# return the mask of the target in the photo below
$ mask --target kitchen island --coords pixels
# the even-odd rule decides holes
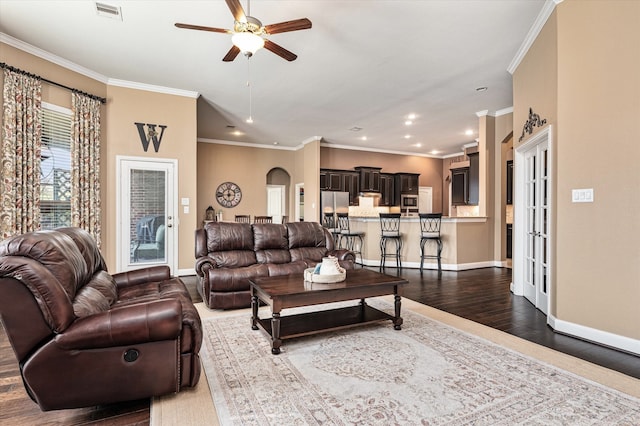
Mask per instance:
[[[475,268],[496,266],[493,260],[493,248],[489,245],[491,229],[489,220],[485,217],[443,217],[441,227],[441,237],[443,245],[442,254],[442,269],[455,271]],[[365,232],[362,250],[363,263],[367,266],[380,266],[380,222],[378,216],[350,216],[351,231]],[[417,215],[403,215],[401,219],[400,227],[403,243],[401,254],[402,266],[408,268],[420,268],[420,221]],[[433,259],[425,259],[424,269],[437,269],[437,261]],[[426,254],[436,254],[435,242],[427,242],[425,249]]]

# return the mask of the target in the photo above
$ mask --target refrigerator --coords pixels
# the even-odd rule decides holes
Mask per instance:
[[[329,191],[321,191],[321,206],[321,219],[325,213],[349,213],[349,192]]]

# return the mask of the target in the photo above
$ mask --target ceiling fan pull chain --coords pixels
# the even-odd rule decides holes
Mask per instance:
[[[246,122],[250,124],[253,123],[252,114],[252,90],[250,80],[250,57],[247,57],[247,82],[246,84],[249,89],[249,116]]]

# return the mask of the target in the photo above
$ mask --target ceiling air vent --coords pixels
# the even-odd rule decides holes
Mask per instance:
[[[95,4],[97,13],[100,16],[106,17],[114,19],[122,20],[121,9],[120,7],[110,5],[103,3],[96,2]]]

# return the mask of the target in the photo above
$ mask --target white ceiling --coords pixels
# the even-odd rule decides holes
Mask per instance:
[[[241,55],[229,64],[221,60],[231,46],[230,35],[175,28],[174,22],[233,29],[233,18],[224,0],[180,1],[105,0],[100,2],[121,7],[122,21],[98,16],[94,1],[56,1],[0,0],[0,32],[102,75],[107,81],[121,80],[196,92],[211,106],[199,124],[199,138],[295,147],[316,135],[333,145],[439,156],[460,152],[463,145],[478,137],[478,112],[488,110],[490,114],[512,107],[512,79],[507,70],[545,4],[545,0],[347,0],[252,0],[250,14],[268,24],[306,17],[314,23],[312,29],[271,35],[269,39],[298,55],[298,59],[290,63],[264,49],[257,52],[250,61]],[[244,123],[249,114],[249,92],[247,82],[250,70],[253,124]],[[411,126],[405,125],[406,116],[413,112],[417,117]],[[247,0],[240,0],[248,15]],[[243,134],[233,135],[230,125]],[[484,86],[489,89],[481,93],[475,89]]]

